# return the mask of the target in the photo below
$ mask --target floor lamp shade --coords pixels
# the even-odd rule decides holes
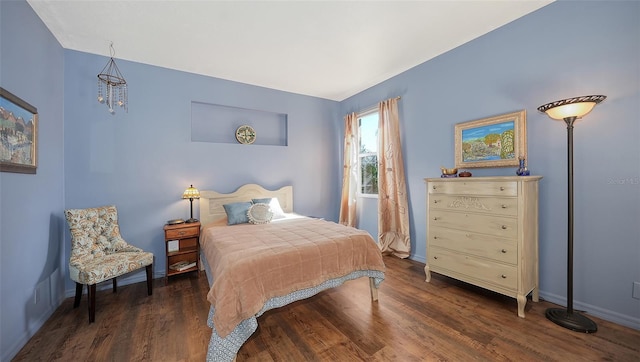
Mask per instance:
[[[567,308],[550,308],[546,310],[545,314],[548,319],[561,326],[578,332],[593,333],[597,331],[597,324],[583,315],[573,310],[573,232],[574,228],[573,215],[574,200],[573,193],[573,127],[575,120],[582,117],[590,112],[595,106],[607,97],[603,95],[591,95],[566,99],[549,103],[538,107],[538,111],[546,113],[551,119],[564,120],[567,126],[567,143],[568,199],[568,234],[567,241],[568,245],[567,262]]]

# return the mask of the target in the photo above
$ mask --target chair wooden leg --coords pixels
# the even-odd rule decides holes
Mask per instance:
[[[151,264],[147,266],[146,267],[147,286],[148,291],[148,295],[152,295],[152,264]]]
[[[82,294],[83,286],[83,284],[76,282],[76,290],[74,304],[74,308],[76,308],[79,306]]]
[[[115,276],[112,280],[113,286],[113,293],[116,293],[117,291],[117,282]]]
[[[93,323],[95,320],[95,304],[96,288],[96,284],[93,284],[88,286],[88,295],[89,303],[88,301],[89,309],[89,323]]]

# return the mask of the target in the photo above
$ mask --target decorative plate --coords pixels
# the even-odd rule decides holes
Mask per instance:
[[[239,143],[246,144],[252,144],[256,139],[256,133],[254,129],[250,126],[248,125],[243,125],[239,127],[238,127],[236,131],[236,138]]]

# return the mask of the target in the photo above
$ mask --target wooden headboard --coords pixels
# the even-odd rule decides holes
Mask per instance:
[[[229,203],[250,201],[255,198],[277,198],[284,212],[289,213],[293,212],[293,203],[292,186],[286,186],[274,191],[266,190],[262,186],[255,184],[247,184],[242,186],[232,193],[226,194],[219,193],[215,191],[200,191],[200,197],[199,201],[200,209],[200,220],[202,225],[215,221],[226,218],[226,214],[223,205]]]

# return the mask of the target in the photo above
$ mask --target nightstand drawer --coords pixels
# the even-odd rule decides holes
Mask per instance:
[[[187,227],[176,229],[171,229],[165,230],[166,239],[178,239],[190,237],[195,237],[199,236],[199,226],[194,226],[192,227]]]
[[[198,240],[197,236],[192,238],[182,239],[179,240],[180,250],[191,249],[195,249],[197,246]]]

